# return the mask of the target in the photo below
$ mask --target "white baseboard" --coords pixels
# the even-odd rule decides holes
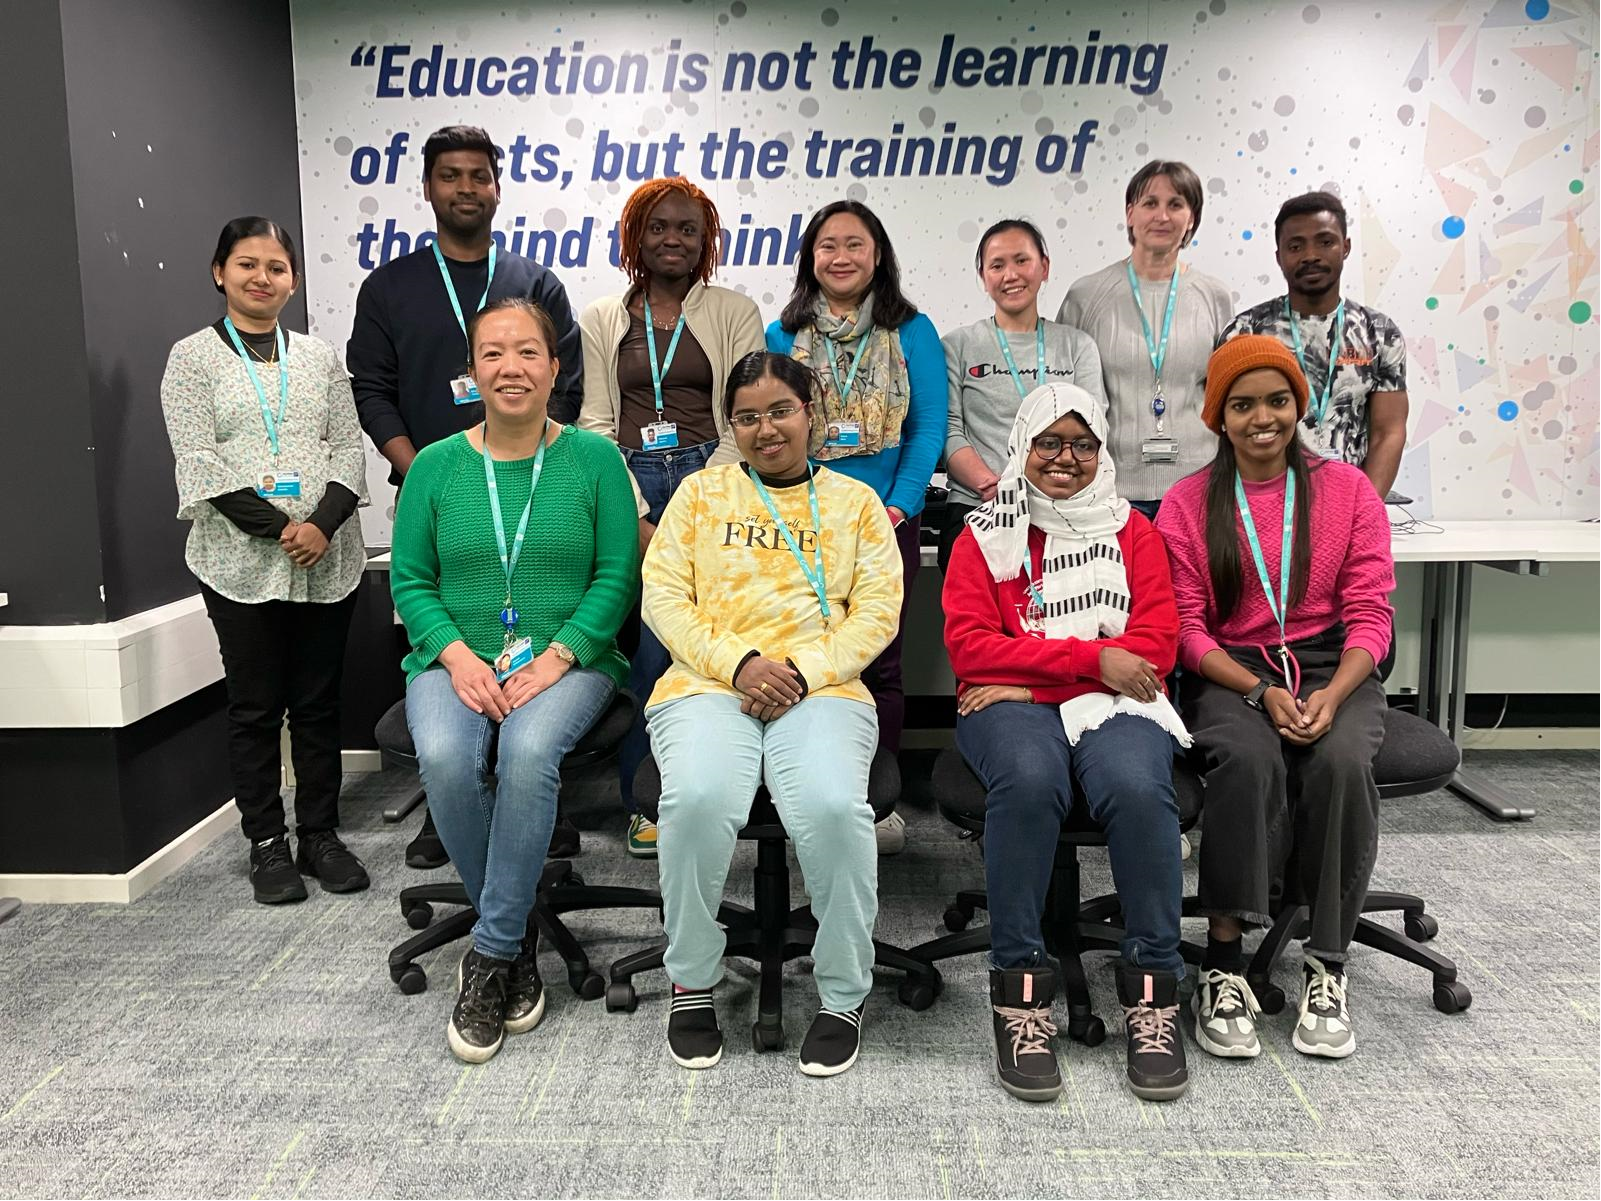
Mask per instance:
[[[352,774],[376,773],[383,771],[382,753],[375,749],[346,749],[341,751],[341,767],[343,773]]]
[[[1468,751],[1481,750],[1516,751],[1549,750],[1601,750],[1601,729],[1564,727],[1527,727],[1477,730],[1469,729],[1463,737],[1463,749]]]
[[[239,811],[231,799],[216,811],[171,841],[128,872],[119,874],[32,873],[0,874],[0,895],[14,896],[27,903],[78,903],[129,904],[147,893],[163,880],[175,873],[220,836],[238,829]]]

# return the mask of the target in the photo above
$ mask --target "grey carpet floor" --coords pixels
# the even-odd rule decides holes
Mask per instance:
[[[896,1003],[893,976],[882,973],[870,1002],[863,1061],[843,1077],[819,1081],[799,1075],[793,1058],[816,998],[802,960],[787,975],[788,1050],[757,1056],[745,1032],[755,1004],[751,971],[735,966],[717,995],[729,1048],[717,1070],[689,1074],[665,1055],[666,985],[659,972],[642,977],[639,1011],[623,1016],[574,997],[553,954],[543,961],[551,995],[544,1023],[479,1068],[453,1060],[444,1041],[457,951],[432,955],[430,991],[403,997],[387,977],[385,952],[407,934],[393,897],[423,876],[402,866],[400,850],[416,825],[384,826],[379,809],[410,782],[396,772],[347,780],[346,835],[375,878],[372,892],[271,910],[250,903],[241,841],[225,838],[132,907],[30,905],[0,929],[0,1193],[9,1196],[732,1196],[789,1197],[1597,1196],[1598,1112],[1597,758],[1592,753],[1471,754],[1470,766],[1539,807],[1534,822],[1499,826],[1443,792],[1387,806],[1375,887],[1423,893],[1476,1000],[1468,1013],[1447,1017],[1432,1009],[1426,973],[1358,947],[1350,968],[1360,1050],[1345,1062],[1309,1061],[1290,1047],[1291,1011],[1267,1020],[1258,1061],[1214,1061],[1190,1044],[1191,1091],[1176,1104],[1143,1104],[1126,1091],[1108,955],[1089,959],[1097,1008],[1114,1032],[1096,1049],[1061,1042],[1068,1085],[1058,1104],[1032,1106],[1006,1096],[992,1080],[983,967],[976,957],[949,963],[943,997],[918,1014]],[[980,883],[980,862],[911,785],[908,851],[882,863],[880,936],[903,945],[933,937],[952,890]],[[655,868],[626,859],[604,779],[587,779],[568,793],[585,839],[579,867],[592,881],[651,883]],[[599,966],[651,939],[653,914],[574,914],[570,923]],[[1086,892],[1107,887],[1104,855],[1089,855]],[[748,887],[750,852],[741,848],[730,895]],[[1293,988],[1299,956],[1290,953],[1278,981]]]

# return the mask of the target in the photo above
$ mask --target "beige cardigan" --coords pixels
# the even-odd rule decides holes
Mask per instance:
[[[686,326],[710,361],[713,378],[713,418],[721,442],[707,465],[741,461],[722,402],[725,383],[735,363],[747,354],[765,349],[765,337],[757,305],[743,294],[722,287],[694,284],[682,305]],[[617,373],[617,353],[630,324],[625,294],[595,301],[584,309],[579,319],[584,355],[584,390],[578,425],[616,441],[621,404]]]

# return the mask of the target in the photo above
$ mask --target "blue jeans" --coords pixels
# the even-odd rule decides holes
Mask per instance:
[[[509,960],[519,955],[555,820],[562,760],[606,708],[616,690],[612,678],[597,670],[576,668],[499,723],[468,708],[454,692],[448,671],[436,665],[417,676],[407,687],[407,718],[417,752],[422,782],[439,833],[478,916],[472,935],[479,953]]]
[[[1057,706],[1002,702],[957,720],[956,741],[961,754],[988,790],[984,840],[992,966],[1003,969],[1041,965],[1045,952],[1040,926],[1061,826],[1073,805],[1072,778],[1078,777],[1093,818],[1105,828],[1112,871],[1124,918],[1123,957],[1132,965],[1184,974],[1179,950],[1182,888],[1178,811],[1172,781],[1173,739],[1160,725],[1137,715],[1119,714],[1082,736],[1076,748],[1068,744]]]
[[[685,478],[703,468],[720,443],[713,441],[694,446],[664,451],[649,452],[624,448],[622,452],[649,508],[646,518],[653,525],[658,523],[667,504]],[[638,647],[631,660],[628,688],[638,700],[643,710],[654,687],[670,666],[670,654],[651,630],[641,622]],[[625,811],[632,814],[638,811],[632,793],[634,775],[650,750],[644,717],[640,716],[619,748],[618,771],[621,797]]]
[[[720,693],[685,697],[656,706],[649,713],[650,738],[662,780],[658,841],[658,865],[668,945],[663,962],[672,983],[688,988],[711,988],[721,977],[726,935],[716,919],[739,830],[746,823],[758,784],[765,781],[800,865],[819,927],[812,953],[815,980],[823,1007],[835,1012],[851,1011],[868,996],[874,953],[872,935],[877,913],[877,852],[872,810],[867,799],[869,773],[878,740],[877,714],[870,704],[837,697],[808,697],[770,724],[740,712],[740,698]]]

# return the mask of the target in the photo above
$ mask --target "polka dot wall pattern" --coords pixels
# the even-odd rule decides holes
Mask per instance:
[[[1394,0],[1390,3],[1278,5],[1230,0],[1063,5],[1034,0],[989,6],[935,0],[891,9],[862,0],[800,5],[758,0],[586,5],[471,3],[399,7],[376,0],[294,0],[308,301],[314,331],[342,346],[366,270],[432,226],[419,186],[421,142],[434,127],[460,121],[482,124],[511,154],[497,226],[515,247],[557,267],[576,308],[623,285],[610,261],[610,232],[636,176],[673,169],[701,183],[718,203],[731,237],[717,281],[748,293],[771,319],[789,294],[798,230],[815,207],[844,195],[869,203],[885,221],[902,262],[905,291],[945,330],[989,312],[971,266],[976,232],[1002,216],[1029,216],[1045,231],[1053,261],[1041,308],[1052,313],[1070,282],[1126,254],[1122,196],[1129,175],[1153,156],[1188,161],[1204,180],[1204,216],[1187,260],[1228,284],[1240,309],[1284,291],[1274,259],[1273,216],[1283,199],[1316,188],[1341,194],[1352,221],[1344,293],[1393,317],[1407,338],[1411,419],[1399,486],[1439,517],[1597,516],[1598,448],[1596,12],[1593,5],[1531,0]],[[1043,51],[1026,81],[1019,70],[1033,47],[1071,47],[1075,54],[1129,47],[1124,81],[1047,81]],[[890,168],[889,144],[916,138],[968,147],[969,170],[905,176]],[[639,90],[596,89],[628,54],[644,60]],[[412,73],[441,47],[433,95],[409,95]],[[508,85],[520,55],[537,61],[538,85],[525,95]],[[571,92],[545,90],[553,48],[577,81]],[[388,540],[383,503],[362,514],[370,542]],[[750,89],[724,90],[724,71],[749,61]],[[374,498],[390,495],[374,453]],[[979,65],[965,76],[955,67],[967,50]],[[851,141],[829,170],[829,145]],[[702,55],[703,88],[686,64]],[[821,171],[805,169],[819,138]],[[758,170],[765,148],[783,165]],[[875,167],[862,140],[882,143]]]

